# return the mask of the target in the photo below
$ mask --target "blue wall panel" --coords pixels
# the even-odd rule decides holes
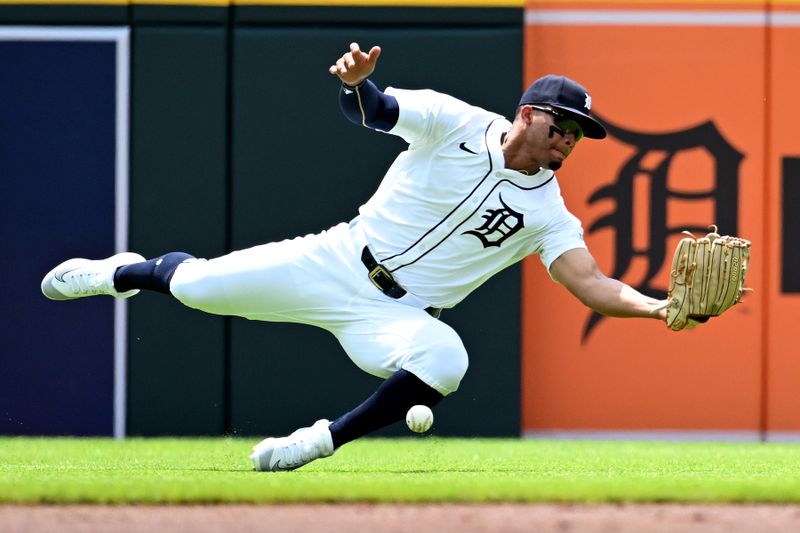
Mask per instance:
[[[116,46],[115,42],[19,41],[0,41],[0,143],[0,277],[3,285],[0,357],[0,434],[48,434],[109,435],[113,427],[113,301],[109,298],[95,298],[72,302],[51,302],[41,295],[39,285],[43,274],[68,256],[99,257],[114,253],[115,129],[115,101]]]

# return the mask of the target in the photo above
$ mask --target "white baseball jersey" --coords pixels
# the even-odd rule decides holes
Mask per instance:
[[[426,307],[452,307],[493,274],[532,253],[538,253],[547,267],[566,250],[585,246],[579,221],[566,210],[554,174],[546,169],[532,176],[505,169],[499,137],[512,126],[505,118],[433,91],[406,91],[388,90],[399,102],[399,120],[390,133],[402,136],[411,146],[396,159],[378,189],[352,222],[340,224],[320,233],[237,251],[215,259],[186,261],[177,268],[169,286],[173,295],[185,305],[211,313],[239,316],[254,320],[305,323],[323,328],[335,335],[349,356],[364,371],[385,378],[402,368],[412,373],[445,396],[456,390],[468,367],[468,355],[457,333],[448,325],[425,312]],[[371,282],[361,256],[365,244],[408,292],[397,300],[385,294]]]
[[[410,144],[409,149],[399,155],[370,200],[360,208],[355,221],[364,233],[375,258],[390,270],[400,285],[433,307],[453,307],[495,273],[531,254],[538,254],[546,267],[567,250],[585,247],[581,224],[566,208],[554,172],[543,169],[531,176],[505,168],[500,136],[511,129],[511,124],[503,117],[432,90],[404,90],[389,88],[386,93],[397,98],[400,118],[389,133],[400,136]]]

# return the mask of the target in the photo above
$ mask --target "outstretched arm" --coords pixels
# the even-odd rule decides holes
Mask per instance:
[[[659,300],[646,296],[624,283],[615,279],[606,277],[599,269],[594,259],[586,249],[574,249],[564,253],[551,264],[550,271],[556,281],[563,285],[586,306],[601,314],[614,317],[634,317],[666,319],[666,300]]]
[[[351,43],[349,52],[345,53],[336,63],[329,68],[330,73],[340,78],[342,85],[339,95],[340,106],[345,116],[353,123],[383,131],[390,131],[397,122],[399,115],[399,108],[395,98],[382,92],[367,78],[374,70],[377,59],[381,51],[380,47],[374,46],[368,54],[361,51],[357,43]]]

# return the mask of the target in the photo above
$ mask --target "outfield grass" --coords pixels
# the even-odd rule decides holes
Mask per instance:
[[[400,439],[366,439],[346,445],[331,458],[320,460],[292,473],[253,473],[247,457],[254,440],[230,439],[140,439],[0,438],[0,503],[206,503],[231,502],[675,502],[800,502],[800,444],[675,443],[523,440],[515,439],[456,439],[427,437]]]

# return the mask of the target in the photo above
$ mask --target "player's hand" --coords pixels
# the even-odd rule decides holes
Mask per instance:
[[[341,58],[337,60],[335,65],[330,66],[329,74],[338,76],[343,83],[352,86],[358,85],[373,73],[375,68],[376,62],[381,52],[381,48],[377,46],[373,46],[368,53],[361,51],[358,43],[351,43],[349,52],[345,53]]]
[[[663,299],[661,300],[653,300],[652,303],[653,307],[651,316],[658,319],[662,321],[666,321],[667,315],[667,308],[669,304],[669,299]]]

